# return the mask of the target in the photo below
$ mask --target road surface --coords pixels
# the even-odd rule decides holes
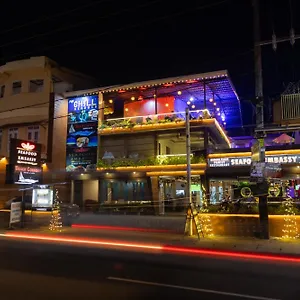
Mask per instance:
[[[237,299],[255,299],[260,300],[283,299],[300,299],[300,265],[274,262],[237,259],[223,259],[205,256],[178,256],[156,252],[149,253],[124,251],[107,248],[94,247],[96,248],[51,243],[26,241],[1,238],[0,243],[1,260],[0,271],[0,287],[1,299],[5,300],[26,299],[80,299],[84,300],[101,299],[162,299],[166,297],[172,299],[214,299],[218,300]]]

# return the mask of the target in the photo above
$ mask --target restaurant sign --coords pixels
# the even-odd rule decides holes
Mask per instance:
[[[228,157],[212,158],[208,159],[208,166],[211,167],[229,167],[246,166],[250,166],[251,164],[251,156],[246,156],[248,157]],[[265,159],[266,163],[283,164],[293,164],[300,163],[300,155],[296,154],[294,155],[267,155]]]
[[[11,139],[10,142],[10,164],[19,164],[36,166],[40,166],[41,162],[41,145],[30,141],[26,141],[17,139]]]

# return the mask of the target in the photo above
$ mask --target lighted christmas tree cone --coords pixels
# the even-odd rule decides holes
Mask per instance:
[[[50,224],[49,226],[49,230],[59,232],[63,231],[62,230],[62,220],[60,210],[60,203],[58,194],[58,190],[56,190],[55,193],[55,195],[53,203],[53,207]]]
[[[204,186],[202,186],[202,206],[201,204],[199,215],[203,233],[204,237],[210,237],[213,235],[213,231],[211,219],[209,215],[208,214],[208,203],[206,193]]]
[[[298,228],[297,225],[295,213],[295,209],[293,201],[293,199],[289,197],[287,197],[287,198],[283,203],[284,208],[285,212],[284,217],[284,223],[282,232],[283,232],[282,238],[285,239],[294,239],[299,238]]]

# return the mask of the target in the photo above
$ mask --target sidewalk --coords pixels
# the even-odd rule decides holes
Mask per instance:
[[[200,240],[196,237],[189,237],[178,234],[152,233],[123,231],[111,231],[95,229],[81,229],[66,227],[65,226],[62,232],[58,233],[51,232],[46,228],[18,231],[7,231],[8,234],[21,233],[31,235],[40,235],[51,238],[51,237],[72,238],[116,242],[138,243],[148,245],[158,245],[162,247],[166,247],[196,249],[202,249],[216,251],[226,251],[234,253],[250,253],[280,255],[300,256],[300,240],[286,241],[277,239],[263,240],[251,238],[238,238],[214,236],[210,238],[201,238]]]

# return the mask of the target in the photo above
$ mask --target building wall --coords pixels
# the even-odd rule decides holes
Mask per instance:
[[[5,181],[5,166],[9,161],[9,137],[10,129],[17,128],[18,130],[17,138],[27,140],[29,139],[28,132],[28,127],[34,126],[38,126],[39,136],[35,142],[42,144],[42,158],[47,159],[48,130],[52,135],[52,126],[49,130],[49,102],[54,101],[55,108],[53,126],[53,135],[52,156],[52,160],[43,166],[44,172],[44,178],[46,182],[62,182],[65,178],[65,169],[67,118],[67,100],[61,100],[64,92],[69,91],[75,88],[88,88],[94,84],[92,79],[82,74],[61,67],[56,63],[45,57],[41,56],[28,59],[10,62],[0,67],[0,159],[6,156],[6,160],[0,161],[0,187],[4,185]],[[13,84],[17,82],[21,82],[17,89]],[[58,93],[53,100],[53,92]],[[0,192],[0,203],[1,201],[1,190]]]
[[[83,182],[83,201],[88,200],[94,200],[98,201],[99,196],[99,181],[97,180],[87,180]]]

